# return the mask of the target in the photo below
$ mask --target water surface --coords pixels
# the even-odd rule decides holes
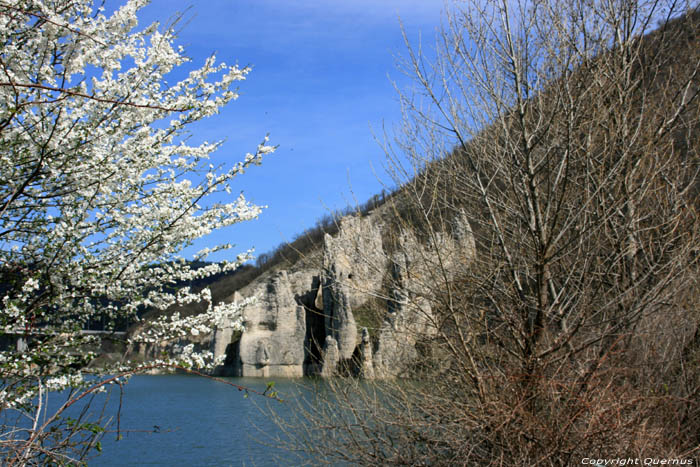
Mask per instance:
[[[273,438],[281,432],[260,406],[270,405],[280,417],[293,417],[294,399],[311,395],[308,388],[304,389],[293,380],[275,380],[275,388],[286,403],[265,400],[253,394],[246,398],[243,393],[230,386],[206,378],[186,375],[163,375],[159,376],[135,376],[125,385],[120,425],[123,439],[116,441],[117,433],[107,433],[102,440],[102,454],[89,460],[90,466],[134,466],[147,465],[180,466],[250,466],[295,465],[301,461],[295,455],[279,448]],[[266,387],[265,381],[258,379],[230,378],[229,381],[261,391]],[[113,412],[118,406],[118,391],[114,391],[108,403]]]

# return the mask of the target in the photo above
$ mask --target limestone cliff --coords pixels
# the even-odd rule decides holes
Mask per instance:
[[[381,285],[381,280],[385,270],[386,258],[383,251],[381,226],[376,223],[372,217],[347,217],[342,219],[338,235],[334,238],[327,234],[324,238],[321,279],[326,335],[330,335],[337,341],[340,359],[351,359],[358,342],[357,326],[352,311],[364,303],[369,295],[377,292]]]
[[[247,308],[243,316],[245,330],[239,335],[224,327],[216,330],[210,342],[216,356],[226,356],[226,363],[217,369],[217,373],[225,375],[271,377],[295,377],[305,375],[318,375],[326,377],[341,373],[368,378],[386,378],[406,375],[418,357],[415,335],[430,333],[433,325],[430,305],[423,297],[432,274],[450,274],[456,265],[470,260],[475,253],[474,242],[466,215],[462,214],[455,221],[451,235],[441,234],[432,242],[421,242],[412,234],[405,232],[400,233],[399,248],[392,252],[385,251],[383,241],[384,233],[380,215],[350,216],[342,218],[337,236],[325,235],[322,251],[295,264],[288,270],[271,270],[231,296],[230,301],[240,297],[257,297],[256,304]],[[382,307],[383,323],[373,328],[359,328],[354,312],[366,306],[369,301]]]

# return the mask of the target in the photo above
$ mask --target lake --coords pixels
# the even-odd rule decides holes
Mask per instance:
[[[102,454],[89,460],[89,466],[129,466],[152,465],[175,466],[253,466],[296,465],[302,462],[297,455],[274,446],[272,438],[281,433],[274,422],[260,409],[270,405],[280,417],[291,419],[299,397],[312,397],[313,389],[303,388],[296,381],[275,379],[275,389],[286,402],[281,403],[252,394],[247,398],[234,387],[202,377],[184,375],[140,376],[133,377],[125,387],[121,417],[122,440],[116,441],[116,433],[107,433],[102,440]],[[260,391],[266,388],[266,380],[227,377],[228,381]],[[118,391],[114,391],[108,403],[113,412],[118,406]],[[102,405],[93,404],[94,411]],[[137,430],[157,430],[149,433]]]

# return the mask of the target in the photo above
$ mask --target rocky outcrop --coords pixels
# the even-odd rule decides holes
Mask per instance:
[[[417,336],[434,333],[431,304],[426,298],[430,292],[431,277],[436,273],[432,248],[422,246],[412,234],[405,232],[400,237],[398,251],[393,254],[391,263],[392,285],[386,318],[379,332],[378,346],[374,356],[374,365],[377,374],[386,377],[404,376],[418,355],[415,347]]]
[[[291,282],[286,271],[280,271],[268,279],[267,283],[261,284],[263,290],[256,290],[258,299],[257,303],[244,309],[243,314],[243,323],[245,330],[242,334],[236,350],[238,354],[234,361],[234,375],[243,376],[276,377],[296,377],[303,376],[304,352],[304,340],[306,329],[304,308],[296,301]]]
[[[329,335],[326,338],[324,346],[322,368],[320,374],[323,377],[331,377],[336,375],[340,358],[340,354],[337,342],[333,337]]]
[[[230,324],[223,324],[215,329],[212,345],[212,352],[216,361],[222,361],[227,364],[226,359],[227,354],[234,352],[232,346],[236,344],[238,340],[234,337],[237,334],[232,323]],[[232,299],[235,302],[239,302],[241,298],[239,292],[234,292]],[[223,374],[226,372],[221,367],[216,373]]]
[[[375,374],[385,377],[407,376],[419,355],[416,346],[418,338],[434,335],[437,330],[429,298],[435,295],[434,284],[441,284],[452,279],[459,269],[473,260],[476,251],[473,235],[466,215],[463,210],[453,221],[452,235],[437,233],[430,242],[420,243],[411,232],[403,232],[399,239],[399,247],[391,259],[392,285],[386,318],[380,330],[374,361]]]
[[[474,241],[466,215],[462,214],[455,219],[451,234],[441,233],[434,236],[432,242],[422,242],[409,232],[401,233],[396,251],[390,255],[384,251],[379,216],[351,217],[342,218],[339,233],[334,237],[325,235],[322,254],[318,261],[294,265],[290,271],[279,271],[267,274],[241,290],[241,297],[257,296],[257,303],[243,311],[244,331],[238,340],[234,332],[223,327],[215,332],[213,346],[215,354],[226,353],[227,362],[219,373],[243,376],[278,377],[294,377],[311,374],[330,377],[339,373],[357,375],[364,378],[385,378],[406,376],[419,355],[416,349],[417,337],[436,332],[430,302],[431,284],[435,284],[438,275],[450,277],[458,267],[471,260],[475,254]],[[358,330],[355,314],[370,298],[385,295],[384,322],[378,328]],[[375,304],[383,301],[374,299]]]
[[[350,297],[349,286],[343,281],[343,277],[347,278],[347,273],[343,270],[343,266],[331,262],[328,268],[324,268],[324,272],[322,285],[323,307],[326,335],[333,338],[337,344],[340,357],[346,359],[351,358],[357,342],[357,329],[356,324],[350,303]]]
[[[381,227],[370,218],[350,216],[342,219],[338,235],[334,238],[327,234],[324,238],[322,273],[323,308],[326,319],[326,334],[332,336],[337,341],[341,359],[350,359],[358,343],[357,327],[352,310],[365,302],[369,294],[376,293],[381,284],[381,279],[386,267],[386,258],[383,252]]]
[[[361,341],[359,347],[359,354],[360,360],[358,377],[359,376],[364,379],[373,379],[375,376],[373,361],[372,346],[369,332],[367,328],[362,328]]]

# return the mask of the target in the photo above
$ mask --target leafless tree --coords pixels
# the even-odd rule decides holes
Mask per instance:
[[[347,382],[333,382],[332,401],[341,407],[332,413],[319,409],[306,415],[325,436],[313,445],[323,456],[361,464],[450,465],[569,465],[588,457],[689,458],[700,454],[700,349],[698,275],[698,222],[700,15],[694,2],[630,0],[473,1],[450,7],[434,56],[410,45],[403,67],[415,80],[416,92],[401,95],[405,118],[399,138],[386,148],[400,191],[392,198],[396,228],[412,230],[428,244],[449,228],[456,213],[466,211],[476,244],[476,258],[462,262],[449,261],[450,251],[433,250],[417,303],[427,303],[434,332],[416,337],[424,353],[415,384],[399,383],[346,390]]]

